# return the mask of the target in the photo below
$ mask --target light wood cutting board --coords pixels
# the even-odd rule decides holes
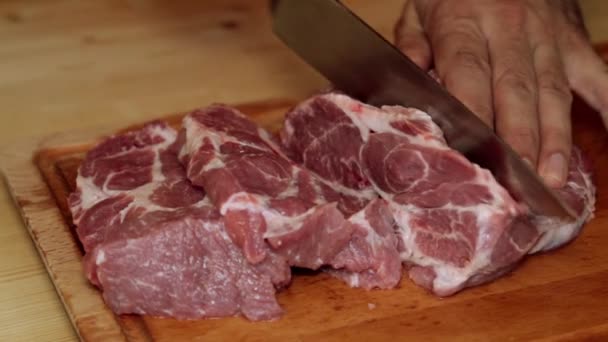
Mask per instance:
[[[116,341],[174,341],[178,340],[231,341],[329,341],[434,340],[490,341],[507,340],[608,340],[608,176],[608,137],[598,116],[578,101],[573,109],[575,141],[593,161],[598,189],[596,218],[587,225],[579,238],[569,245],[556,251],[528,258],[512,273],[490,284],[466,290],[450,298],[440,299],[415,286],[405,277],[398,290],[368,291],[349,288],[339,281],[322,274],[298,274],[289,288],[277,296],[286,313],[279,321],[253,323],[241,318],[188,321],[126,315],[117,317],[105,306],[99,291],[90,285],[82,273],[81,264],[82,251],[75,234],[66,205],[66,196],[74,187],[76,169],[87,149],[106,134],[118,131],[115,127],[91,132],[70,133],[16,146],[0,155],[7,182],[42,258],[78,334],[83,340]],[[277,131],[284,113],[294,102],[289,101],[269,101],[239,106],[263,127]],[[166,118],[173,124],[179,125],[180,114]]]

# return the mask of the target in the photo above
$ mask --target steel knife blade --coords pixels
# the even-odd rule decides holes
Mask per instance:
[[[272,0],[271,5],[274,32],[286,45],[333,84],[338,89],[355,98],[372,105],[398,105],[417,108],[428,113],[443,131],[449,146],[466,156],[469,160],[490,171],[501,185],[505,187],[515,199],[528,205],[535,214],[572,220],[575,216],[573,210],[557,197],[553,191],[546,186],[538,176],[512,149],[472,112],[413,62],[351,11],[337,0]]]

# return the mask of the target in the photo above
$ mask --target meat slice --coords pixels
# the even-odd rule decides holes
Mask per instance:
[[[402,269],[398,247],[399,242],[395,230],[395,222],[390,212],[386,201],[377,198],[362,210],[350,217],[348,221],[352,226],[354,231],[353,237],[346,247],[337,255],[332,264],[333,269],[328,269],[329,273],[343,280],[352,287],[389,289],[395,287],[401,279]]]
[[[547,217],[534,217],[534,223],[542,233],[541,237],[530,253],[533,253],[555,249],[573,240],[580,232],[584,224],[593,218],[595,208],[596,188],[592,179],[592,171],[590,163],[579,149],[575,147],[572,151],[569,167],[569,171],[566,185],[562,188],[557,190],[558,195],[577,213],[578,219],[574,222],[565,222],[558,219]]]
[[[206,198],[203,189],[195,188],[187,179],[184,170],[177,158],[176,132],[163,123],[154,122],[139,130],[109,138],[89,152],[80,167],[77,179],[77,190],[68,198],[77,232],[86,252],[84,263],[85,272],[90,281],[103,290],[103,297],[110,308],[117,314],[136,313],[189,319],[238,315],[240,313],[253,320],[278,318],[282,311],[275,298],[275,287],[285,286],[290,280],[290,270],[284,258],[274,254],[258,265],[249,264],[238,246],[233,243],[227,234],[222,217]]]
[[[439,128],[421,111],[394,106],[372,107],[341,94],[324,94],[309,99],[288,113],[281,135],[282,142],[293,158],[324,177],[341,182],[344,186],[354,189],[374,189],[388,202],[397,226],[402,260],[408,266],[410,279],[442,296],[450,295],[465,287],[491,280],[509,270],[529,251],[545,249],[574,237],[592,211],[593,187],[588,178],[588,169],[582,169],[579,151],[573,154],[569,185],[561,193],[573,202],[579,203],[581,218],[576,224],[566,225],[550,220],[530,217],[526,207],[514,201],[504,188],[499,185],[487,170],[482,169],[448,147]],[[548,227],[560,225],[560,234]],[[348,144],[348,149],[336,147]]]
[[[275,249],[288,258],[293,266],[315,269],[329,262],[349,239],[352,232],[344,223],[344,217],[336,205],[325,200],[319,185],[309,172],[294,165],[275,148],[268,134],[235,110],[224,106],[213,106],[206,109],[193,112],[184,119],[182,132],[185,143],[181,149],[189,180],[205,189],[211,200],[224,216],[227,229],[234,242],[242,247],[248,260],[254,264],[263,261],[271,249]]]
[[[220,104],[192,112],[184,119],[181,139],[185,141],[180,156],[187,169],[188,178],[195,184],[206,189],[212,202],[218,207],[225,220],[227,229],[234,242],[243,248],[249,261],[254,264],[263,261],[270,251],[286,257],[292,266],[315,269],[325,265],[341,269],[335,273],[343,279],[365,273],[362,281],[348,281],[352,285],[367,287],[395,287],[401,277],[401,266],[396,262],[389,263],[386,254],[378,251],[383,248],[392,248],[396,256],[396,238],[383,225],[382,218],[376,218],[384,201],[376,203],[373,207],[365,209],[369,201],[378,197],[372,190],[351,189],[338,183],[327,182],[305,168],[300,167],[283,154],[280,148],[265,130],[260,128],[235,109]],[[345,250],[365,249],[370,259],[357,262]],[[370,242],[378,243],[375,247],[363,245]]]

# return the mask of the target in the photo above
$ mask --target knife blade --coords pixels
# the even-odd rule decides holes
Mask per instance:
[[[428,113],[441,128],[450,147],[460,152],[471,161],[490,171],[501,185],[506,188],[515,199],[526,204],[535,214],[571,220],[576,217],[572,209],[559,199],[552,190],[545,186],[538,176],[511,148],[474,114],[406,56],[347,8],[335,0],[272,0],[271,5],[274,32],[286,45],[333,84],[338,89],[355,98],[372,105],[398,105],[417,108]]]

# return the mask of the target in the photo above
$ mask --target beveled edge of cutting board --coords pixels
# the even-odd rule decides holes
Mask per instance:
[[[147,341],[152,339],[143,321],[136,315],[116,316],[105,304],[100,291],[89,283],[82,271],[81,261],[83,254],[77,239],[70,228],[69,218],[65,218],[51,189],[52,185],[45,175],[56,166],[49,161],[56,161],[63,156],[84,153],[97,142],[111,134],[136,129],[155,118],[138,124],[128,125],[109,125],[30,138],[12,144],[0,150],[0,169],[8,189],[59,296],[77,334],[81,340],[136,341]],[[234,106],[268,129],[274,131],[278,130],[283,115],[297,101],[284,99],[276,99],[239,104]],[[179,125],[181,118],[188,112],[181,112],[166,115],[155,119],[166,121],[175,127]]]
[[[127,341],[114,315],[105,305],[102,298],[83,276],[81,262],[82,255],[72,236],[51,192],[34,162],[33,156],[40,146],[44,146],[44,139],[33,139],[23,143],[13,145],[12,148],[0,154],[2,170],[9,191],[20,213],[55,288],[78,335],[81,340],[97,340],[106,339],[116,341]],[[93,323],[101,328],[94,332],[81,327]]]

